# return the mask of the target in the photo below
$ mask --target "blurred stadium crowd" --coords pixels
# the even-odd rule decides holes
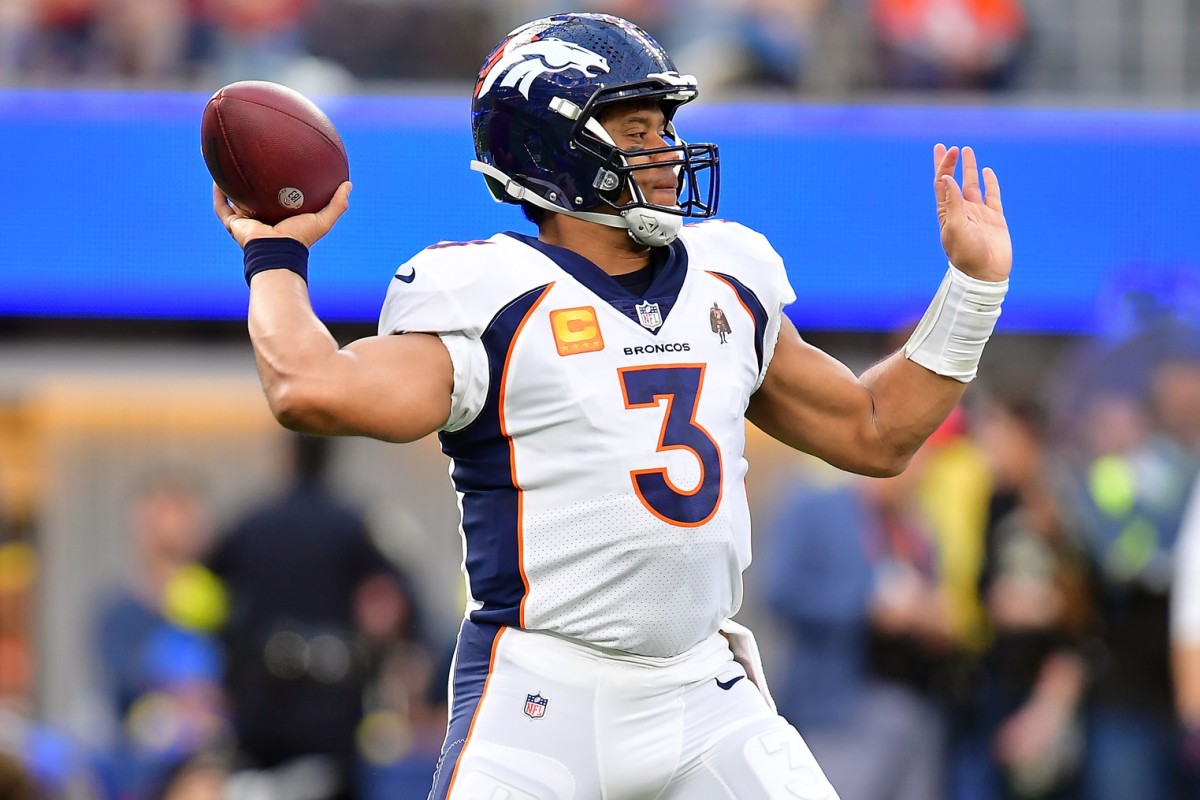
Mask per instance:
[[[1200,645],[1195,592],[1180,591],[1200,568],[1200,326],[1163,297],[1118,336],[1068,337],[1051,346],[1035,337],[997,336],[966,399],[902,475],[888,480],[848,476],[753,434],[748,443],[756,553],[741,617],[757,628],[780,711],[799,728],[844,798],[908,800],[1184,800],[1200,796]],[[452,623],[429,612],[446,594],[461,609],[461,587],[455,586],[452,523],[424,531],[411,518],[425,504],[453,514],[453,498],[429,490],[445,468],[428,454],[401,464],[386,460],[394,445],[354,454],[358,441],[293,438],[267,427],[250,435],[227,417],[202,435],[231,443],[223,461],[203,442],[176,441],[168,467],[159,460],[162,443],[127,419],[59,440],[73,466],[49,469],[64,501],[81,507],[57,558],[71,560],[70,577],[39,591],[39,566],[56,558],[50,521],[13,512],[0,551],[0,779],[27,786],[0,797],[60,800],[415,798],[425,796],[444,728]],[[223,480],[253,487],[254,459],[272,448],[296,456],[277,491],[249,490],[249,501],[233,503],[211,488]],[[52,677],[63,636],[74,636],[90,680],[68,697],[46,695]],[[35,608],[87,576],[94,585],[73,599],[74,630]],[[849,362],[881,356],[899,341],[878,336],[825,345]],[[410,490],[391,515],[365,514],[346,487],[388,505],[400,486]],[[125,548],[103,538],[99,499],[116,494],[116,526]],[[359,473],[331,482],[321,465],[338,461]],[[422,539],[437,540],[441,553],[421,554]],[[122,565],[106,575],[100,554]],[[233,399],[253,406],[251,392]]]
[[[699,75],[710,96],[727,91],[789,92],[825,97],[898,90],[1034,91],[1178,97],[1200,85],[1200,67],[1188,52],[1188,25],[1197,13],[1196,0],[600,0],[588,8],[628,17],[656,34],[680,64]],[[473,80],[480,58],[501,35],[522,21],[564,9],[542,0],[22,0],[0,1],[0,79],[6,83],[213,87],[250,75],[333,91],[424,81]]]
[[[1200,471],[1200,319],[1194,295],[1125,298],[1128,313],[1097,337],[1035,342],[1000,335],[965,403],[902,476],[887,481],[851,478],[751,439],[767,467],[755,470],[756,560],[747,593],[747,614],[760,630],[781,710],[801,730],[845,800],[1183,800],[1200,796],[1200,638],[1171,631],[1181,539],[1200,536],[1195,482]],[[199,461],[189,469],[140,476],[117,524],[130,538],[131,575],[87,600],[87,649],[93,680],[69,726],[40,714],[36,635],[39,521],[11,497],[0,532],[0,799],[171,800],[424,797],[444,730],[446,649],[454,632],[428,624],[421,565],[396,557],[339,497],[330,512],[354,531],[353,557],[282,546],[240,563],[233,541],[255,515],[233,522],[196,477],[212,467]],[[1192,30],[1200,17],[1196,0],[616,0],[587,4],[642,23],[714,94],[778,94],[828,100],[893,92],[1003,92],[1027,99],[1050,93],[1080,100],[1187,102],[1200,88]],[[416,91],[473,80],[482,54],[515,23],[562,8],[530,0],[0,0],[0,82],[8,86],[209,89],[246,76],[277,80],[311,91]],[[0,409],[0,472],[22,462],[20,424]],[[345,567],[337,585],[294,576],[336,563]],[[276,579],[294,591],[269,592],[266,606],[245,587]],[[873,359],[867,336],[837,355]],[[353,716],[339,731],[328,702]]]
[[[1190,581],[1195,566],[1181,561],[1181,541],[1200,538],[1200,493],[1193,487],[1200,461],[1200,342],[1196,327],[1164,317],[1125,339],[1076,342],[1046,374],[1020,370],[981,378],[957,413],[930,440],[901,477],[881,480],[804,473],[781,492],[760,555],[767,557],[766,601],[785,646],[776,677],[781,710],[799,728],[844,798],[1075,798],[1082,800],[1200,797],[1195,700],[1200,671],[1180,658],[1196,648],[1196,634],[1171,621],[1184,613],[1172,596],[1174,576]]]

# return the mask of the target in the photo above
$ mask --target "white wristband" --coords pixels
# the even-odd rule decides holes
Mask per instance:
[[[937,374],[965,382],[971,381],[975,376],[984,347],[993,331],[1001,311],[1001,304],[1008,288],[1008,280],[997,282],[985,281],[970,277],[951,265],[935,297],[904,348],[904,356]]]

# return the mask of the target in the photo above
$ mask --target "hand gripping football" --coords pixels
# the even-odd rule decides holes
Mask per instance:
[[[279,84],[262,81],[242,81],[223,87],[212,96],[204,109],[201,128],[203,158],[216,184],[237,206],[260,221],[273,225],[293,215],[318,211],[328,204],[340,184],[349,179],[348,157],[338,133],[325,113],[302,94]]]

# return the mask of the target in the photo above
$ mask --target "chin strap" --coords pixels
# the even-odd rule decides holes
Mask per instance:
[[[635,207],[619,212],[625,221],[630,236],[640,243],[649,246],[661,246],[669,244],[677,238],[683,225],[683,216],[653,209]]]
[[[639,207],[628,208],[615,214],[568,210],[549,201],[521,185],[493,166],[477,160],[472,160],[470,166],[472,170],[481,173],[503,188],[501,194],[493,190],[493,195],[497,202],[505,202],[505,195],[518,202],[526,202],[548,211],[607,226],[625,229],[635,241],[651,247],[668,245],[677,238],[683,225],[683,219],[681,215],[658,210]]]

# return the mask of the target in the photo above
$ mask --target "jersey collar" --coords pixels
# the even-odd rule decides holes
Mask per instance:
[[[506,235],[537,250],[620,313],[626,316],[641,327],[635,306],[645,303],[657,303],[664,324],[678,297],[687,273],[687,252],[680,239],[657,249],[665,259],[643,297],[634,296],[615,279],[589,260],[571,250],[543,242],[535,237],[507,230]],[[656,334],[662,330],[661,326],[651,332]]]

